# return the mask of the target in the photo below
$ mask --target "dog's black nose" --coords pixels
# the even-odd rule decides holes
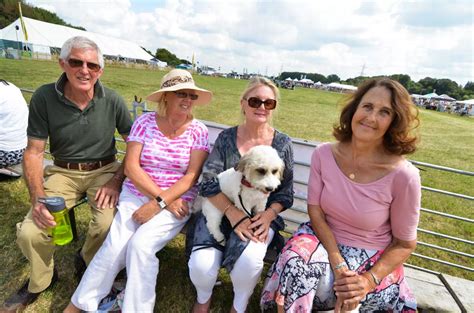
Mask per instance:
[[[272,192],[274,189],[271,187],[267,187],[265,188],[267,192]]]

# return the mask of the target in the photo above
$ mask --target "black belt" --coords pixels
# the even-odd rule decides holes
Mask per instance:
[[[54,165],[55,165],[62,168],[74,170],[85,171],[90,171],[98,169],[115,161],[115,156],[111,156],[111,157],[98,161],[91,162],[79,163],[67,162],[59,160],[54,160]]]

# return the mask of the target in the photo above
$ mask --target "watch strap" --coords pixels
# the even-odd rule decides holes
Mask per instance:
[[[161,209],[165,209],[167,205],[167,204],[164,199],[159,196],[158,195],[155,199],[160,207]]]

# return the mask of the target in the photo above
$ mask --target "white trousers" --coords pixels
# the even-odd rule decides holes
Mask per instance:
[[[102,246],[96,254],[85,272],[80,283],[72,297],[71,302],[80,309],[86,311],[96,311],[101,300],[109,293],[118,272],[126,266],[127,272],[127,281],[122,312],[153,312],[155,301],[155,293],[156,281],[159,269],[159,261],[154,254],[161,249],[178,234],[189,218],[189,216],[181,220],[177,219],[169,210],[163,210],[146,223],[141,225],[132,219],[132,213],[149,200],[145,197],[139,197],[131,193],[125,185],[120,195],[118,210],[113,221],[108,235]]]
[[[234,309],[238,312],[245,312],[249,300],[262,272],[264,264],[264,259],[268,246],[274,235],[274,231],[269,228],[269,234],[265,243],[250,241],[246,248],[236,262],[230,274],[233,285],[234,296],[233,303]],[[215,248],[207,248],[193,251],[188,263],[191,280],[195,287],[197,292],[197,302],[202,304],[207,302],[211,297],[213,288],[216,282],[218,274],[222,261],[223,253]]]

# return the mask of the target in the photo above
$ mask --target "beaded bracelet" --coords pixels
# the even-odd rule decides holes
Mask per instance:
[[[348,267],[348,266],[346,262],[344,261],[343,261],[339,263],[334,267],[334,270],[337,270],[343,267],[349,268]]]

